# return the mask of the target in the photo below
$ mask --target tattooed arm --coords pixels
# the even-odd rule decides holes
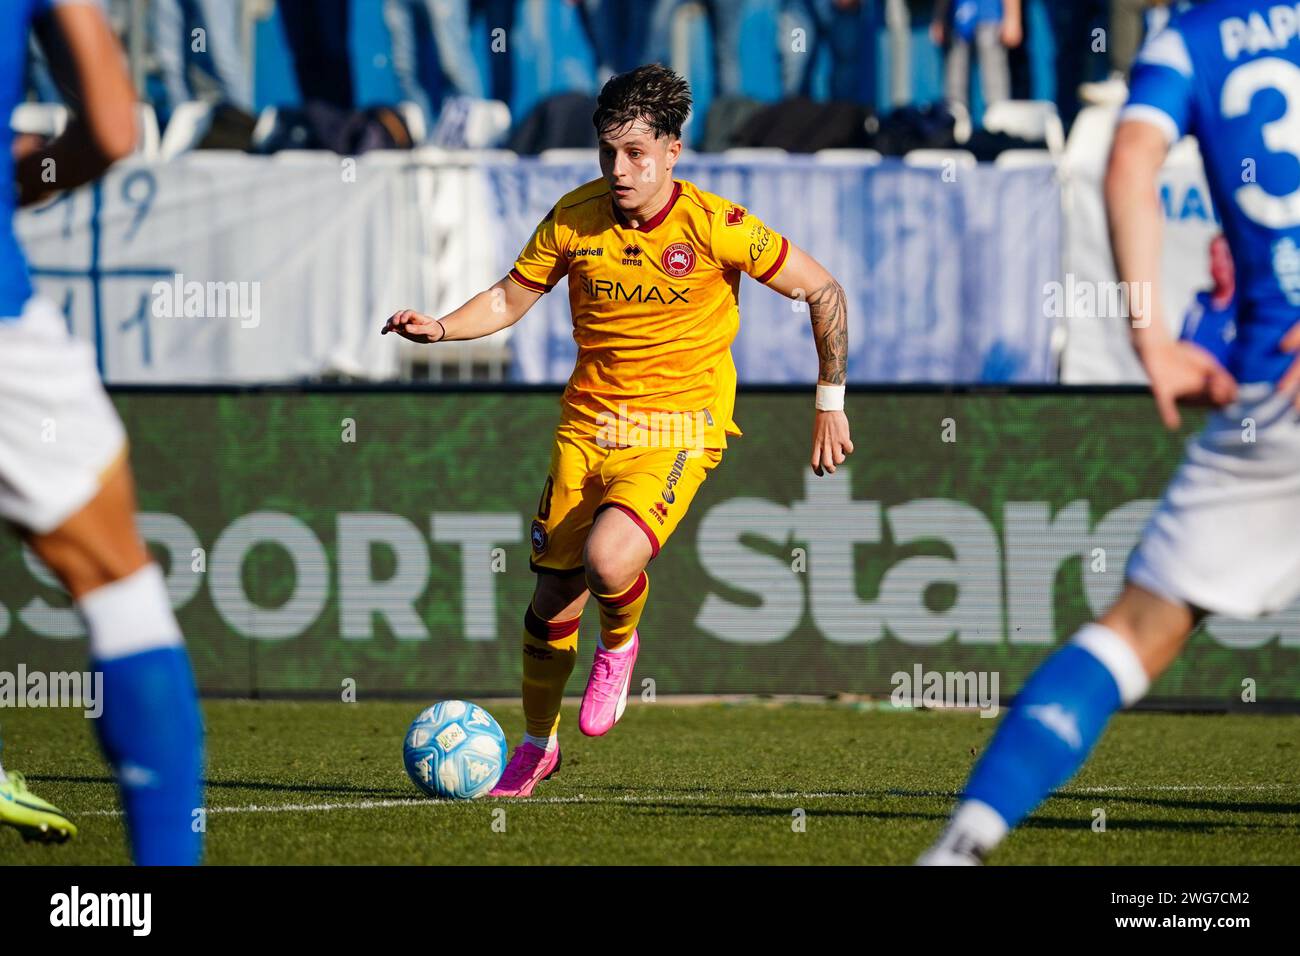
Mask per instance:
[[[784,267],[767,285],[790,298],[806,304],[809,313],[820,366],[818,385],[843,387],[846,383],[848,345],[846,300],[843,288],[819,263],[792,243]],[[842,410],[826,411],[818,410],[815,415],[811,464],[815,474],[832,473],[853,450],[847,418]]]
[[[806,296],[820,364],[819,384],[844,385],[846,380],[847,348],[847,321],[845,293],[837,281],[829,277],[826,282]]]

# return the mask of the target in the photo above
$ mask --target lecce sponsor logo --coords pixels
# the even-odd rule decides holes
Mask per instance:
[[[661,258],[661,263],[665,271],[670,275],[676,278],[681,278],[691,273],[695,267],[696,261],[696,254],[692,247],[684,242],[677,242],[668,246],[664,251]]]

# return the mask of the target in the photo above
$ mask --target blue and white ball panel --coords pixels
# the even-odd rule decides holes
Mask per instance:
[[[506,765],[507,745],[504,733],[495,719],[484,709],[468,701],[452,700],[438,703],[424,710],[410,725],[404,744],[404,762],[412,781],[430,796],[451,799],[474,799],[487,793],[496,785]]]
[[[50,301],[36,298],[29,300],[17,321],[0,322],[0,517],[37,533],[51,532],[91,500],[99,490],[104,471],[125,451],[126,432],[100,381],[92,347],[68,333],[64,317]]]
[[[1248,619],[1283,610],[1300,597],[1300,416],[1287,396],[1266,385],[1243,388],[1239,402],[1213,415],[1202,433],[1189,441],[1185,457],[1131,556],[1126,573],[1130,581],[1162,597],[1233,617]]]

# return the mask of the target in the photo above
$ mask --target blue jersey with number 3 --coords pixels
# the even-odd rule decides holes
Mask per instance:
[[[1238,281],[1237,334],[1228,355],[1227,367],[1240,382],[1276,382],[1294,357],[1280,352],[1280,339],[1300,318],[1300,4],[1261,0],[1213,0],[1175,17],[1168,27],[1147,41],[1133,70],[1130,96],[1123,118],[1149,122],[1163,130],[1171,143],[1187,133],[1197,137],[1210,189],[1236,264]]]

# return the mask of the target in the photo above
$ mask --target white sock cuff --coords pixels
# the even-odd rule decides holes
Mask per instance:
[[[615,654],[620,654],[629,651],[633,645],[632,639],[625,640],[618,648],[612,649],[608,648],[603,641],[603,633],[598,635],[598,642],[600,647],[608,653]]]
[[[964,835],[972,839],[985,851],[993,848],[1005,837],[1009,829],[1007,823],[995,809],[980,800],[966,799],[961,802],[954,812],[949,825],[948,833]]]
[[[1128,707],[1140,700],[1149,689],[1150,681],[1140,660],[1131,645],[1110,629],[1100,624],[1092,623],[1081,628],[1073,639],[1074,643],[1090,653],[1111,673],[1119,690],[1123,707]]]
[[[161,570],[156,563],[150,562],[132,574],[87,593],[77,602],[89,634],[90,656],[96,660],[110,660],[161,648],[183,645],[181,631],[173,613]]]

